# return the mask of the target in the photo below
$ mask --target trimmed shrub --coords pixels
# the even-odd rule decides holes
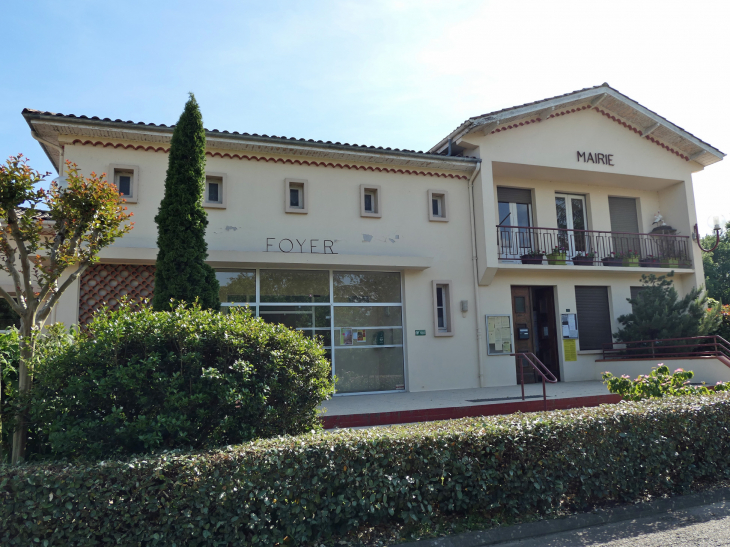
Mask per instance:
[[[477,509],[515,515],[539,512],[546,515],[564,507],[580,509],[604,500],[632,500],[643,495],[687,491],[694,481],[730,478],[730,393],[688,398],[679,397],[563,411],[468,419],[383,429],[316,433],[258,441],[217,451],[190,454],[172,453],[128,461],[108,461],[87,465],[29,465],[0,468],[0,542],[4,545],[90,545],[113,544],[154,546],[273,545],[288,538],[291,545],[314,541],[367,524],[395,521],[424,521],[438,513],[468,513]]]
[[[171,311],[153,312],[148,306],[137,312],[125,303],[120,309],[96,314],[85,332],[77,333],[73,345],[44,361],[38,370],[31,403],[32,426],[37,436],[46,440],[42,452],[56,457],[92,459],[178,448],[210,448],[284,434],[298,434],[321,427],[316,407],[332,393],[331,367],[320,342],[288,328],[252,317],[248,310],[235,308],[228,314],[182,305]]]
[[[624,400],[638,401],[649,398],[659,398],[667,396],[692,395],[709,395],[711,389],[716,392],[730,391],[730,384],[718,382],[718,384],[709,388],[704,385],[691,385],[690,381],[694,376],[693,371],[686,371],[680,368],[676,369],[674,373],[670,373],[669,367],[664,364],[660,364],[647,375],[640,375],[633,380],[627,375],[617,377],[609,372],[603,372],[602,377],[610,392],[621,395]]]

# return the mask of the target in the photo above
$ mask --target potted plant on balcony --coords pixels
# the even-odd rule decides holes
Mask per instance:
[[[648,256],[639,260],[640,267],[660,267],[660,259],[652,255],[648,255]]]
[[[593,266],[594,261],[595,257],[595,253],[591,252],[577,252],[579,253],[572,257],[572,261],[574,265],[579,266]]]
[[[623,266],[622,257],[621,259],[621,254],[617,254],[616,252],[611,252],[609,256],[603,257],[602,260],[604,266],[614,267],[618,267]]]
[[[640,258],[638,252],[631,250],[629,250],[622,254],[622,262],[624,267],[639,267],[639,262]]]
[[[542,251],[537,250],[535,251],[530,251],[520,256],[522,264],[542,264],[545,253]]]
[[[555,246],[551,253],[547,254],[548,264],[551,265],[566,265],[567,255],[567,251],[565,247]]]

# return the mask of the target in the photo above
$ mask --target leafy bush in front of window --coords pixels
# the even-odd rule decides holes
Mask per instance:
[[[321,427],[316,408],[332,391],[331,366],[320,343],[282,325],[266,323],[243,309],[232,309],[228,315],[193,305],[155,313],[148,306],[137,312],[125,304],[120,309],[96,314],[86,332],[78,332],[72,345],[38,365],[31,404],[32,428],[44,442],[35,452],[56,457],[75,458],[101,458],[179,448],[203,449],[285,434],[298,434]]]
[[[90,463],[0,466],[0,545],[19,545],[167,545],[172,546],[318,544],[333,533],[354,530],[367,523],[427,521],[436,515],[490,512],[495,516],[552,514],[565,508],[582,509],[606,500],[631,501],[646,495],[687,492],[696,482],[730,479],[730,393],[695,397],[674,397],[571,410],[454,420],[397,427],[309,434],[261,440],[220,450],[195,453],[172,452],[131,460]]]

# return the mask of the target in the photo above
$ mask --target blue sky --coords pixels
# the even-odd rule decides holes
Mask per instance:
[[[727,108],[730,2],[625,1],[585,2],[420,0],[304,1],[113,2],[81,1],[30,1],[5,3],[0,41],[0,158],[23,152],[40,171],[52,169],[19,112],[26,107],[58,112],[169,124],[176,123],[189,91],[194,91],[202,109],[206,127],[421,150],[427,149],[468,117],[606,82],[725,152],[730,152],[730,112]],[[730,158],[695,176],[698,217],[701,230],[710,214],[730,215]]]

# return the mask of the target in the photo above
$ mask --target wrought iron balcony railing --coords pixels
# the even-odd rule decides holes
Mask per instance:
[[[502,262],[536,264],[589,266],[600,265],[605,266],[687,268],[692,268],[691,242],[688,236],[664,234],[649,234],[552,228],[510,226],[497,226],[497,238],[499,258]]]

